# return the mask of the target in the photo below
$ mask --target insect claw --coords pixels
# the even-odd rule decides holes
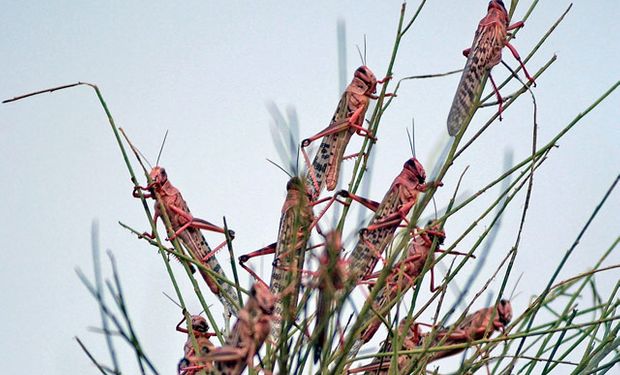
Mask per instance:
[[[228,230],[228,235],[232,241],[235,237],[235,232],[232,230]]]
[[[155,235],[151,233],[145,232],[141,233],[143,234],[138,235],[138,238],[141,239],[147,238],[152,239],[156,238],[155,237]]]

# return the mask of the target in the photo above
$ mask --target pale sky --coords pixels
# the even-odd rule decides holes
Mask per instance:
[[[237,235],[234,244],[237,255],[274,242],[287,178],[264,158],[279,160],[269,130],[271,119],[265,104],[273,100],[283,111],[290,105],[297,109],[303,139],[326,127],[339,99],[336,28],[338,19],[346,21],[347,81],[360,62],[355,46],[367,39],[367,63],[380,79],[386,72],[400,9],[400,1],[321,1],[292,5],[281,2],[228,2],[198,1],[149,3],[133,1],[18,1],[4,1],[0,17],[1,99],[67,83],[86,81],[98,84],[116,121],[153,162],[166,129],[170,131],[161,162],[196,216],[221,225],[223,215]],[[154,249],[119,226],[118,220],[144,231],[149,227],[139,201],[131,197],[132,185],[105,116],[91,88],[81,87],[0,105],[0,172],[5,182],[0,185],[0,205],[4,210],[0,234],[4,241],[3,260],[0,264],[1,299],[0,366],[7,373],[97,373],[73,338],[78,335],[101,361],[109,363],[103,337],[87,329],[100,324],[97,305],[73,272],[77,266],[92,277],[90,230],[92,220],[99,221],[101,248],[112,250],[117,260],[129,308],[145,350],[162,374],[174,373],[186,337],[174,330],[181,311],[161,293],[174,293],[161,259]],[[513,309],[519,315],[551,274],[620,169],[620,96],[616,91],[565,136],[536,175],[532,199],[510,288],[523,272]],[[533,74],[556,53],[558,58],[533,89],[538,104],[539,146],[544,144],[619,79],[620,49],[618,45],[620,2],[612,0],[576,1],[567,17],[527,66]],[[410,154],[405,131],[415,116],[417,156],[430,172],[434,159],[448,141],[445,122],[459,77],[406,82],[381,122],[369,196],[379,201]],[[477,23],[486,13],[487,0],[450,2],[430,0],[402,44],[394,71],[395,78],[460,69],[466,63],[460,51],[470,46]],[[525,94],[453,165],[436,197],[438,206],[447,204],[461,171],[469,164],[463,186],[471,194],[500,175],[505,151],[513,150],[515,163],[527,157],[531,147],[532,100]],[[619,232],[620,192],[614,193],[575,252],[560,280],[587,270],[617,237]],[[568,6],[569,1],[541,1],[513,44],[524,57]],[[515,241],[524,197],[522,193],[509,209],[492,250],[474,288],[474,294]],[[447,245],[498,195],[495,189],[446,223]],[[173,264],[193,313],[201,311],[180,266]],[[620,276],[617,270],[596,276],[603,293],[608,293]],[[136,371],[132,353],[119,341],[117,346],[127,374]],[[465,138],[472,135],[496,109],[488,108],[476,115]],[[489,223],[487,219],[458,248],[465,252]],[[498,279],[472,307],[478,309],[501,287]],[[512,19],[523,17],[531,1],[523,0]],[[267,276],[271,259],[252,263]],[[509,73],[500,65],[492,71],[499,82]],[[505,49],[504,60],[515,69],[518,64]],[[347,149],[354,153],[361,141],[355,138]],[[604,264],[620,263],[617,251]],[[228,255],[218,254],[221,263],[228,264]],[[503,95],[519,87],[513,82]],[[409,3],[409,17],[418,3]],[[349,180],[351,162],[343,172]],[[466,269],[456,283],[467,280]],[[221,238],[208,234],[211,244]],[[242,273],[245,287],[250,280]]]

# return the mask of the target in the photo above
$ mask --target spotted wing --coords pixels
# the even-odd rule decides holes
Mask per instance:
[[[328,175],[335,175],[337,180],[339,165],[337,161],[341,159],[351,134],[347,131],[343,131],[323,137],[320,145],[312,164],[313,169],[316,181],[313,181],[310,171],[308,174],[308,185],[311,187],[313,196],[318,196],[325,185]],[[349,112],[349,99],[350,93],[346,90],[341,97],[335,112],[330,122],[330,127],[336,126],[348,120]]]
[[[464,69],[455,94],[449,114],[447,122],[448,132],[450,136],[454,136],[459,132],[465,121],[470,115],[475,108],[475,104],[480,97],[488,74],[491,68],[501,60],[501,42],[498,38],[498,34],[495,29],[496,25],[488,25],[490,26],[480,27],[477,31]]]
[[[271,334],[274,339],[280,334],[282,319],[292,319],[290,309],[294,309],[297,305],[299,290],[301,283],[301,272],[304,262],[306,245],[309,237],[307,229],[313,219],[311,208],[296,201],[292,205],[287,197],[287,204],[291,205],[283,212],[280,222],[280,226],[276,248],[276,256],[278,267],[273,267],[270,284],[270,291],[275,295],[281,294],[289,287],[294,284],[292,293],[287,293],[281,298],[276,301],[274,309],[274,316],[280,317],[273,320],[271,326]]]

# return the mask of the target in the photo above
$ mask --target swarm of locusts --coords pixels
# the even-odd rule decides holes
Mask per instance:
[[[229,328],[223,331],[210,328],[226,326],[209,314],[208,320],[198,311],[182,311],[183,318],[175,329],[188,337],[184,346],[179,348],[178,374],[240,374],[244,371],[285,374],[302,372],[352,374],[424,373],[430,363],[465,351],[481,340],[489,339],[494,333],[504,334],[513,316],[511,301],[500,295],[487,306],[449,321],[424,321],[421,317],[403,312],[409,303],[404,297],[409,293],[424,294],[422,279],[427,275],[431,293],[440,292],[447,282],[439,286],[433,269],[439,258],[456,256],[476,262],[474,254],[440,248],[451,235],[444,231],[445,218],[419,222],[421,212],[428,203],[424,195],[447,187],[438,179],[429,179],[422,162],[414,156],[404,162],[380,201],[373,200],[341,188],[343,160],[353,159],[360,163],[367,160],[369,151],[347,154],[347,146],[354,135],[370,146],[379,140],[366,115],[373,100],[403,100],[390,93],[377,94],[378,84],[387,85],[393,77],[389,76],[379,80],[367,65],[355,69],[353,78],[342,94],[333,116],[325,128],[299,142],[298,148],[305,162],[304,172],[290,177],[285,186],[286,196],[280,211],[280,220],[275,242],[257,250],[239,254],[233,261],[249,275],[253,285],[246,289],[222,265],[225,248],[231,248],[236,232],[192,214],[179,189],[173,185],[174,174],[157,165],[145,170],[146,183],[141,185],[131,171],[134,184],[132,196],[142,200],[153,200],[154,215],[150,219],[151,229],[133,231],[139,238],[156,246],[168,257],[175,257],[195,280],[195,288],[208,287],[203,306],[221,303]],[[497,109],[500,119],[504,109],[502,97],[490,72],[501,61],[503,48],[507,47],[520,64],[530,86],[535,83],[509,40],[509,31],[523,27],[523,21],[510,25],[509,15],[502,1],[493,0],[478,25],[471,47],[464,51],[467,59],[450,108],[446,110],[448,135],[460,140],[477,108],[488,78],[497,97]],[[371,218],[355,231],[354,245],[346,249],[342,225],[328,225],[323,218],[336,205],[343,205],[345,210],[357,204],[373,212]],[[254,257],[266,256],[271,267],[271,278],[263,280],[254,269]],[[118,132],[108,111],[112,127],[124,153],[122,136],[142,166],[141,155],[122,130]],[[8,101],[80,85],[93,86],[107,113],[107,108],[96,85],[81,82],[17,97]],[[219,232],[222,242],[212,248],[201,231]],[[166,237],[161,237],[156,226],[161,222],[166,226]],[[343,313],[348,305],[353,305],[353,313],[348,317]]]

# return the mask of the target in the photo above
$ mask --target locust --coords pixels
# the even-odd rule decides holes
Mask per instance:
[[[205,356],[211,352],[215,347],[213,343],[209,339],[217,334],[210,333],[208,325],[205,318],[199,315],[191,315],[191,323],[192,331],[199,349],[199,353],[196,352],[188,329],[180,327],[185,321],[185,315],[176,327],[177,331],[188,334],[188,338],[184,346],[184,356],[178,365],[178,373],[181,375],[193,375],[202,370],[212,370],[212,362],[205,359]]]
[[[253,368],[253,358],[257,354],[270,333],[276,298],[264,283],[256,282],[250,290],[250,296],[243,309],[239,311],[238,318],[233,327],[230,335],[227,339],[225,345],[212,351],[206,357],[214,363],[214,367],[222,374],[229,375],[237,375],[242,373],[246,367]]]
[[[318,296],[316,312],[316,320],[314,332],[314,363],[320,360],[323,349],[328,343],[328,324],[334,310],[334,304],[337,292],[343,289],[348,278],[348,263],[341,257],[342,247],[341,233],[335,230],[328,233],[325,237],[325,248],[319,260],[319,270],[316,272],[317,276],[317,287],[319,291]]]
[[[156,166],[149,172],[151,183],[145,187],[139,186],[134,187],[133,196],[140,197],[140,190],[148,192],[142,195],[146,198],[156,199],[154,216],[155,230],[151,233],[142,233],[144,237],[154,238],[158,219],[162,216],[161,205],[165,208],[170,220],[174,233],[169,237],[171,241],[178,237],[186,246],[190,253],[191,257],[215,273],[226,279],[226,276],[220,264],[215,257],[215,253],[225,245],[226,240],[212,250],[207,243],[200,230],[207,230],[225,234],[225,230],[207,221],[193,217],[186,202],[177,188],[172,185],[164,168]],[[222,303],[228,316],[232,314],[236,315],[238,308],[233,302],[236,291],[232,285],[220,281],[201,268],[200,273],[209,288]],[[234,238],[234,232],[229,229],[228,234],[229,238]]]
[[[413,238],[406,252],[406,258],[395,265],[388,276],[385,286],[379,291],[374,300],[374,310],[384,315],[388,313],[390,307],[396,303],[396,298],[410,289],[415,283],[416,279],[422,272],[426,263],[428,258],[433,256],[432,246],[435,239],[437,246],[441,245],[445,238],[445,233],[437,227],[430,226],[423,230],[419,231]],[[377,317],[373,317],[369,325],[362,333],[360,339],[362,344],[369,342],[381,325],[381,320]],[[372,280],[377,278],[380,272],[376,272],[363,280],[373,286]],[[430,270],[431,276],[430,285],[431,291],[435,291],[433,267]],[[443,251],[436,248],[435,251]]]
[[[307,245],[311,231],[320,217],[315,218],[312,207],[328,199],[313,201],[304,180],[295,176],[290,179],[287,184],[287,195],[282,208],[277,242],[256,251],[239,256],[239,264],[245,269],[256,279],[262,282],[261,278],[245,264],[251,258],[262,255],[275,254],[269,289],[275,295],[284,295],[275,303],[275,310],[274,319],[271,326],[271,334],[274,341],[280,334],[282,321],[287,322],[294,322],[301,282],[302,271]],[[291,293],[284,293],[285,289]]]
[[[402,342],[401,350],[409,350],[414,349],[420,345],[422,338],[424,334],[421,332],[420,325],[414,322],[410,322],[407,318],[403,318],[399,324],[398,331],[399,335],[405,335],[405,336]],[[348,370],[347,374],[359,373],[363,372],[368,375],[374,374],[379,375],[379,374],[383,375],[387,374],[390,367],[390,358],[385,356],[376,358],[368,365],[362,366],[354,369]],[[408,362],[408,355],[399,355],[397,362],[399,370],[402,370]],[[389,337],[385,343],[383,352],[390,352],[394,349],[393,346],[392,341]]]
[[[345,159],[358,155],[344,156],[345,150],[352,135],[356,133],[376,141],[375,136],[367,129],[363,127],[365,115],[369,105],[370,99],[377,99],[376,92],[377,84],[386,82],[392,77],[387,77],[382,80],[377,80],[373,72],[364,64],[355,71],[353,79],[343,93],[333,116],[327,128],[324,129],[315,135],[302,141],[301,148],[305,161],[308,166],[307,180],[312,190],[311,193],[314,200],[320,195],[322,189],[326,186],[328,191],[333,191],[336,187],[338,180],[341,162]],[[311,165],[305,148],[313,142],[322,138],[321,144]],[[388,97],[394,94],[387,94]]]
[[[467,316],[459,323],[454,327],[450,327],[439,330],[430,346],[434,346],[442,341],[444,345],[449,345],[463,343],[483,339],[488,337],[495,331],[499,331],[504,332],[505,326],[512,320],[512,309],[510,301],[502,299],[496,305],[481,309]],[[462,352],[466,348],[458,348],[438,352],[433,355],[429,361],[430,362]]]
[[[523,27],[524,23],[520,21],[509,26],[509,16],[502,0],[493,0],[489,2],[487,15],[479,23],[471,47],[462,52],[468,58],[459,82],[450,110],[447,121],[448,134],[453,137],[458,133],[480,97],[487,74],[495,91],[499,105],[500,121],[503,108],[503,100],[490,73],[491,69],[501,62],[503,48],[507,47],[522,67],[526,76],[530,82],[535,83],[534,79],[528,73],[517,51],[508,41],[508,31]]]
[[[367,227],[360,230],[360,239],[348,258],[351,280],[357,282],[371,274],[382,254],[392,239],[396,230],[400,225],[402,221],[408,222],[407,214],[417,201],[419,194],[426,191],[432,187],[442,186],[441,182],[435,181],[426,183],[426,174],[424,168],[416,158],[413,157],[404,163],[403,170],[395,179],[380,203],[352,194],[344,190],[340,191],[337,195],[354,200],[376,212]]]
[[[394,265],[387,278],[385,286],[376,294],[373,304],[373,311],[381,316],[387,315],[393,305],[397,303],[397,298],[414,286],[417,278],[422,272],[427,261],[431,263],[430,274],[430,291],[435,292],[434,275],[432,264],[434,260],[434,252],[446,252],[437,247],[444,243],[445,233],[439,226],[430,222],[425,229],[421,230],[413,237],[407,249],[404,259]],[[362,332],[349,353],[350,358],[355,356],[361,347],[370,341],[381,325],[381,320],[379,316],[370,318],[370,323]],[[374,280],[379,276],[380,270],[364,278],[361,283],[368,283],[371,288],[374,284]],[[460,255],[467,255],[452,250],[451,254]],[[436,241],[436,248],[433,248],[433,241]]]

